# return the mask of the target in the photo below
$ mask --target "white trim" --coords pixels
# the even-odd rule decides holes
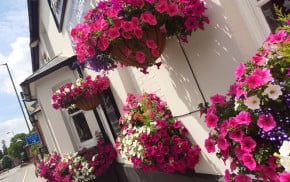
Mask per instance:
[[[77,149],[80,150],[84,148],[89,148],[95,146],[97,140],[94,134],[94,132],[93,134],[89,125],[89,121],[84,112],[80,110],[75,112],[71,114],[66,113],[68,114],[68,121],[70,129],[70,130],[74,132],[72,132],[73,136],[73,140],[76,144],[77,145]],[[88,125],[89,129],[91,133],[92,138],[82,142],[81,141],[78,135],[78,133],[74,122],[73,121],[72,117],[81,113],[84,115],[84,116]]]

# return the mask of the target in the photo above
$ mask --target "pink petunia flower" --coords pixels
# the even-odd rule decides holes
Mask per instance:
[[[233,128],[237,127],[239,123],[237,122],[235,118],[230,118],[228,121],[228,126],[232,128]]]
[[[235,118],[235,119],[238,124],[242,124],[249,125],[251,122],[251,116],[249,112],[245,111],[241,111]]]
[[[280,179],[279,177],[280,182],[289,182],[290,180],[290,172],[284,172],[280,174]]]
[[[156,25],[157,23],[156,17],[149,11],[145,11],[147,12],[142,13],[140,17],[140,19],[144,22],[149,24],[150,25]]]
[[[231,175],[228,169],[224,171],[226,172],[225,173],[224,178],[225,182],[230,182],[231,180]]]
[[[185,23],[184,23],[187,30],[193,30],[197,28],[198,28],[199,24],[197,18],[193,17],[190,17],[186,19]]]
[[[173,16],[177,15],[179,12],[178,5],[176,3],[172,2],[173,3],[169,3],[167,7],[167,11],[168,15],[172,17]]]
[[[260,86],[264,83],[262,78],[260,76],[256,75],[251,75],[247,77],[246,76],[245,82],[250,88],[254,89]]]
[[[209,138],[205,140],[205,147],[208,153],[212,153],[215,152],[215,144],[214,139],[213,141],[211,137],[209,137]]]
[[[119,37],[120,36],[120,32],[119,32],[118,28],[111,28],[108,33],[108,37],[113,40]]]
[[[145,62],[145,61],[146,60],[145,53],[141,51],[137,51],[136,54],[136,58],[137,62],[141,64]]]
[[[246,153],[244,155],[243,153],[242,160],[243,162],[246,167],[251,170],[255,170],[257,163],[256,165],[256,160],[254,158],[252,154]]]
[[[207,127],[212,128],[216,127],[217,126],[218,118],[214,113],[209,113],[206,117],[205,122],[206,120]]]
[[[242,156],[246,153],[245,151],[240,148],[242,147],[236,147],[234,150],[235,155],[236,155],[239,160],[242,160]]]
[[[158,49],[152,49],[151,52],[152,56],[156,58],[160,57],[161,55]]]
[[[226,103],[226,97],[222,95],[218,94],[211,96],[210,99],[213,104],[218,104],[225,105]]]
[[[175,121],[173,125],[174,128],[177,129],[181,127],[182,125],[180,121]]]
[[[245,74],[245,64],[244,63],[240,63],[236,69],[235,72],[235,76],[237,79],[241,77]]]
[[[163,26],[159,26],[161,27],[159,28],[161,33],[167,33],[167,30],[165,24],[161,25]]]
[[[244,133],[241,129],[237,129],[235,130],[230,132],[229,134],[229,138],[237,142],[240,142],[242,139],[244,135]]]
[[[286,76],[290,76],[290,68],[288,68],[288,74],[287,72]]]
[[[163,12],[167,11],[168,7],[167,1],[163,0],[160,1],[156,4],[155,9],[160,13],[165,13]]]
[[[240,141],[241,145],[241,149],[247,152],[251,152],[255,150],[256,144],[255,140],[252,139],[252,137],[247,136],[249,137],[245,137]]]
[[[226,140],[224,136],[220,135],[217,139],[217,144],[219,149],[223,150],[227,150],[229,146],[229,142]]]
[[[108,50],[109,45],[109,41],[105,36],[101,36],[98,41],[97,45],[100,50],[105,51],[107,48]]]
[[[151,49],[156,49],[157,47],[157,46],[154,40],[148,39],[150,40],[146,40],[146,46]]]
[[[268,82],[273,80],[273,78],[271,72],[269,68],[265,68],[261,69],[260,68],[256,68],[253,72],[252,75],[254,75],[260,77],[260,78],[262,81],[261,85],[262,84],[264,84]]]
[[[134,34],[137,38],[138,39],[142,39],[143,35],[143,30],[139,27],[135,29],[134,30]]]
[[[260,66],[265,64],[266,58],[263,56],[261,56],[257,54],[250,60]]]
[[[271,114],[266,114],[268,115],[263,114],[259,116],[257,123],[257,125],[265,131],[266,131],[266,132],[271,130],[276,127],[276,122]]]
[[[134,30],[133,29],[133,25],[131,21],[123,21],[121,24],[122,29],[127,32]]]
[[[235,176],[234,180],[235,178],[235,182],[251,182],[252,181],[250,177],[246,175],[242,174],[238,174],[240,175]]]

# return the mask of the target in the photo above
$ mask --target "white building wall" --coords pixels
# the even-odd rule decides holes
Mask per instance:
[[[53,137],[50,130],[46,119],[42,112],[38,112],[40,113],[37,113],[37,119],[40,125],[43,135],[44,136],[47,147],[50,152],[54,151],[58,151],[57,150],[56,146],[54,142],[55,137],[54,139]]]
[[[51,97],[53,93],[53,87],[60,86],[65,83],[69,81],[74,81],[76,78],[72,71],[69,68],[65,67],[41,79],[36,82],[36,89],[38,94],[37,95],[40,101],[42,109],[42,112],[44,112],[49,126],[52,130],[52,134],[56,141],[56,147],[62,155],[63,154],[76,151],[76,147],[71,139],[71,135],[66,124],[66,119],[60,110],[56,110],[52,108],[51,101]],[[43,132],[48,132],[47,130]]]
[[[67,4],[64,19],[63,30],[60,34],[54,21],[53,14],[52,14],[47,0],[41,0],[40,3],[39,8],[40,16],[40,20],[44,27],[50,40],[53,50],[54,54],[57,55],[69,56],[74,54],[71,46],[71,42],[69,36],[70,36],[68,32],[66,30],[66,22],[70,20],[67,20],[68,12],[70,8],[70,1],[67,2]]]

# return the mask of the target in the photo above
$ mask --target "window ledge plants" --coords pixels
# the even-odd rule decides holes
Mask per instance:
[[[52,105],[54,109],[67,108],[73,108],[77,105],[79,109],[85,110],[85,111],[93,109],[100,104],[100,99],[99,94],[110,87],[110,81],[108,77],[104,76],[96,76],[94,80],[90,75],[82,79],[75,80],[77,81],[73,83],[67,83],[64,85],[59,89],[52,95]]]
[[[87,62],[97,71],[104,70],[106,71],[115,68],[118,62],[127,66],[135,66],[140,68],[145,74],[147,67],[154,65],[160,66],[161,63],[157,63],[156,59],[160,57],[164,49],[166,37],[178,36],[182,40],[187,41],[187,36],[198,29],[204,29],[204,23],[209,23],[209,19],[204,14],[206,9],[202,0],[197,0],[193,1],[183,0],[170,1],[166,0],[110,0],[108,1],[100,1],[95,8],[90,10],[85,17],[84,23],[78,25],[71,30],[71,35],[75,43],[75,51],[80,62]]]
[[[122,125],[122,129],[116,143],[117,149],[124,158],[132,162],[135,168],[140,168],[144,171],[159,170],[169,173],[177,172],[184,173],[188,171],[193,171],[196,165],[199,161],[199,157],[200,149],[198,145],[193,145],[186,136],[188,133],[186,129],[181,122],[172,117],[171,111],[168,109],[167,104],[154,94],[149,94],[145,93],[145,94],[138,96],[131,94],[127,97],[127,103],[124,107],[125,114],[120,119],[120,124]]]

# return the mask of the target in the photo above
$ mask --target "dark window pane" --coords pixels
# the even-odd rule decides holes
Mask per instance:
[[[83,142],[92,138],[92,134],[91,133],[88,125],[84,115],[83,113],[78,113],[80,114],[77,114],[73,116],[72,117],[73,121],[77,131],[79,137],[81,142]]]
[[[116,138],[116,137],[119,133],[121,129],[119,122],[120,114],[116,104],[114,98],[110,89],[108,89],[102,93],[102,100],[103,100],[102,104],[102,108],[106,116],[107,121],[108,120],[110,128],[112,131],[114,137]]]
[[[276,21],[276,17],[274,9],[274,5],[275,3],[278,7],[282,8],[284,13],[286,14],[290,13],[290,0],[272,0],[270,1],[261,7],[263,13],[270,28],[272,32],[275,32],[276,28],[281,25],[282,25],[281,22]]]

